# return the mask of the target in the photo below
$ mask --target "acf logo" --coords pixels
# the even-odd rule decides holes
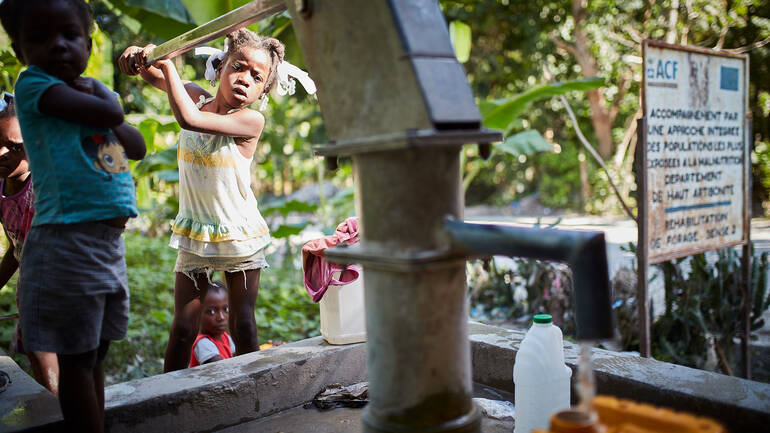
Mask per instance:
[[[647,60],[646,73],[647,80],[648,79],[676,80],[678,69],[678,61],[674,60],[664,60],[651,58]]]

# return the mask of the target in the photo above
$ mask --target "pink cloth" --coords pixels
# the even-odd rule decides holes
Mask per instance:
[[[358,243],[358,218],[350,217],[340,224],[332,235],[310,241],[305,244],[302,249],[303,265],[305,288],[314,302],[319,302],[330,284],[341,285],[349,284],[358,278],[360,270],[358,266],[354,264],[343,265],[326,261],[325,256],[325,249],[342,244],[349,245]],[[340,272],[339,279],[332,278],[335,272]]]
[[[2,192],[4,188],[5,179],[0,179],[0,221],[4,227],[9,240],[14,248],[14,256],[20,263],[21,252],[25,238],[30,229],[32,220],[35,212],[34,207],[34,195],[31,177],[28,180],[22,189],[17,193],[11,196],[5,196]]]

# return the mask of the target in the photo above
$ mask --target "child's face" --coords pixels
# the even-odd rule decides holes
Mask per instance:
[[[211,335],[216,336],[220,335],[227,330],[229,314],[229,306],[227,300],[227,295],[225,291],[221,290],[217,291],[208,291],[202,303],[202,327],[205,332]]]
[[[125,154],[124,148],[117,142],[110,142],[105,145],[99,147],[97,153],[97,161],[94,161],[94,166],[97,170],[101,169],[109,173],[121,173],[129,171],[128,160]]]
[[[23,146],[22,137],[18,121],[16,117],[0,118],[0,178],[12,178],[20,176],[28,172],[28,164]]]
[[[14,42],[14,47],[24,63],[42,68],[45,72],[62,80],[68,82],[80,76],[85,70],[91,50],[91,40],[86,30],[86,26],[73,8],[64,1],[54,1],[44,5],[40,5],[27,10],[20,27],[19,40]]]
[[[222,94],[229,105],[234,108],[240,108],[250,105],[262,96],[271,65],[271,58],[265,50],[256,50],[247,47],[228,54],[220,70],[220,86],[218,92]]]

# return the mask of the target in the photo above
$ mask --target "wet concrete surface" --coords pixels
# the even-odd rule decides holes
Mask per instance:
[[[8,374],[11,381],[0,395],[0,433],[20,432],[28,429],[41,427],[57,422],[61,417],[57,398],[39,384],[16,364],[13,359],[7,356],[0,349],[0,370]]]
[[[364,430],[360,419],[363,409],[357,409],[341,408],[323,412],[313,409],[305,409],[301,407],[296,407],[269,417],[222,430],[217,433],[252,433],[256,432],[265,433],[359,433]],[[513,429],[513,422],[496,420],[484,417],[482,421],[482,432],[487,433],[510,433]]]
[[[265,433],[359,433],[364,430],[361,420],[362,409],[340,408],[324,411],[313,408],[305,409],[301,405],[261,419],[220,430],[216,433],[252,433],[256,432]],[[509,433],[513,431],[513,421],[492,419],[485,416],[482,420],[482,432],[487,433]],[[474,396],[478,397],[513,401],[513,394],[476,384],[474,388]]]

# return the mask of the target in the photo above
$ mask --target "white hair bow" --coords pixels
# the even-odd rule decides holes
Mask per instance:
[[[295,77],[300,83],[308,94],[314,94],[317,90],[314,81],[309,77],[308,73],[288,62],[284,61],[277,66],[277,77],[278,85],[276,90],[279,95],[294,95],[296,83],[294,79]]]
[[[229,39],[225,37],[224,45],[224,49],[220,50],[212,47],[199,47],[195,48],[194,53],[196,55],[210,55],[206,62],[206,69],[204,73],[204,78],[207,79],[213,87],[216,82],[216,70],[213,64],[213,60],[218,60],[221,62],[226,54],[228,49]]]
[[[314,94],[317,90],[314,81],[309,77],[308,73],[288,62],[284,61],[277,66],[277,83],[276,92],[280,95],[294,95],[296,86],[295,77],[300,83],[308,94]],[[224,50],[208,47],[201,47],[195,48],[194,55],[209,55],[206,65],[204,76],[214,86],[216,82],[216,70],[213,64],[214,60],[222,61],[228,49],[228,39],[225,38]]]

